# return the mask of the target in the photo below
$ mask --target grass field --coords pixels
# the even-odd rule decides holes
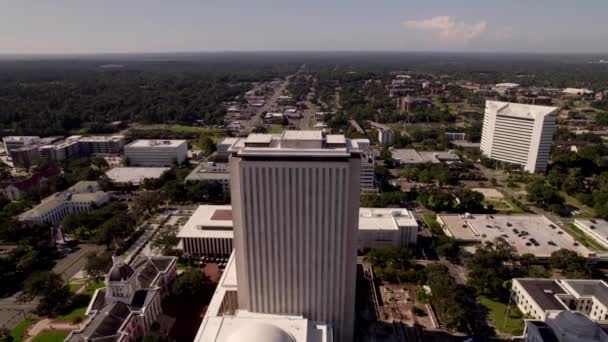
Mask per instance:
[[[608,251],[607,249],[588,236],[573,224],[568,224],[563,227],[574,239],[583,245],[591,249],[598,251]]]
[[[577,208],[580,213],[580,214],[576,216],[586,217],[590,217],[589,218],[595,217],[595,211],[591,208],[586,206],[581,203],[575,198],[562,191],[558,192],[565,198],[565,202],[569,205]]]
[[[485,296],[479,296],[479,301],[488,311],[489,317],[493,322],[496,330],[502,333],[515,336],[523,333],[524,326],[523,315],[515,305],[511,305],[510,311],[508,316],[506,315],[507,309],[507,304],[496,301]]]
[[[66,337],[67,337],[68,333],[69,332],[43,332],[33,338],[33,342],[63,342]]]
[[[180,134],[183,133],[207,133],[215,135],[218,134],[223,134],[225,130],[218,128],[214,128],[202,127],[179,125],[155,124],[149,125],[139,125],[133,128],[133,130],[141,131],[152,130],[166,130],[171,132]]]
[[[28,328],[35,323],[35,321],[27,319],[25,319],[22,321],[10,331],[10,334],[15,342],[18,342],[22,340],[25,333]]]
[[[104,283],[101,281],[97,281],[88,285],[84,292],[76,295],[72,302],[61,314],[56,317],[57,320],[65,321],[69,321],[71,322],[78,318],[84,319],[86,310],[93,295],[96,289],[103,287]]]

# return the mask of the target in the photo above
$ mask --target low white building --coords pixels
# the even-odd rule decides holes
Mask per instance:
[[[228,205],[200,205],[187,222],[181,227],[177,236],[181,239],[180,246],[187,255],[198,257],[202,256],[223,257],[229,256],[233,248],[233,236],[232,207]],[[403,208],[360,208],[359,215],[358,249],[393,247],[399,248],[416,245],[417,241],[418,227],[417,221],[411,212]]]
[[[452,151],[418,151],[414,149],[392,149],[391,152],[392,158],[401,165],[408,165],[426,163],[447,163],[447,164],[460,161],[460,158]]]
[[[228,148],[238,141],[240,139],[236,137],[226,137],[219,141],[216,145],[216,153],[221,156],[227,156],[229,155],[228,150]]]
[[[11,151],[27,146],[40,143],[40,136],[7,136],[3,138],[3,142],[6,150],[9,155]]]
[[[175,164],[179,165],[183,164],[186,159],[188,149],[186,140],[137,140],[124,147],[124,153],[130,166],[171,166]]]
[[[126,184],[139,185],[146,179],[157,179],[161,177],[163,173],[171,169],[168,167],[115,167],[106,172],[106,175],[112,183],[119,184]]]
[[[100,206],[108,202],[110,198],[109,194],[100,190],[97,182],[93,181],[82,181],[62,192],[56,193],[44,199],[35,207],[23,213],[18,216],[19,220],[33,222],[46,223],[52,226],[58,225],[66,216],[76,213],[88,212],[94,206]]]
[[[603,247],[608,248],[608,221],[601,219],[588,219],[576,218],[574,221],[574,225],[578,228],[585,234],[591,238]]]
[[[596,321],[603,321],[608,319],[608,286],[603,280],[571,279],[549,279],[517,278],[512,280],[512,291],[511,295],[513,300],[521,312],[537,320],[544,320],[549,314],[564,311],[576,311],[584,314]]]
[[[417,242],[418,228],[417,220],[413,216],[407,209],[399,208],[360,208],[359,215],[358,246],[359,250],[369,248],[399,247],[415,246]]]
[[[228,256],[232,252],[233,246],[233,236],[232,207],[229,205],[200,205],[187,222],[181,227],[177,237],[180,238],[180,245],[186,254],[193,256]]]
[[[580,96],[591,95],[595,93],[591,90],[586,88],[566,88],[562,90],[562,94],[566,95],[567,96]]]
[[[228,164],[226,163],[202,162],[185,178],[185,182],[207,181],[212,182],[216,182],[221,184],[224,191],[229,191],[230,187],[230,177],[229,173]]]

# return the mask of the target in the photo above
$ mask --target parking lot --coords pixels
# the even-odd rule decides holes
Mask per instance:
[[[556,224],[544,216],[540,215],[469,215],[465,217],[461,215],[438,215],[437,220],[442,226],[446,234],[462,242],[474,242],[493,241],[497,238],[502,238],[515,248],[516,253],[520,255],[530,253],[541,258],[547,258],[553,252],[563,248],[573,250],[585,257],[589,256],[590,250],[576,242],[574,238]]]

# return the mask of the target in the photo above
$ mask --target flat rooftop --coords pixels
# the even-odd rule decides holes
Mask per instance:
[[[557,113],[558,109],[557,107],[546,106],[515,103],[488,100],[486,103],[486,110],[497,113],[498,116],[507,116],[528,119],[539,119],[549,115]]]
[[[577,227],[582,228],[583,232],[597,240],[602,238],[601,244],[608,244],[608,221],[601,219],[590,219],[576,218],[574,222]]]
[[[399,208],[360,208],[359,213],[359,230],[399,230],[400,227],[418,227],[418,223],[412,214],[407,209]]]
[[[171,169],[167,167],[116,167],[106,172],[106,176],[113,182],[118,183],[128,183],[130,182],[136,185],[140,184],[143,180],[147,178],[152,179],[158,179],[166,171]]]
[[[180,238],[184,238],[188,237],[193,238],[227,238],[232,239],[234,235],[233,231],[232,208],[230,205],[200,205],[188,220],[185,225],[181,227],[177,236]]]
[[[524,289],[543,310],[564,310],[568,308],[555,295],[564,295],[569,293],[554,279],[536,279],[516,278],[515,280],[519,282]]]
[[[241,138],[233,137],[225,137],[216,144],[221,145],[231,145],[237,142]]]
[[[460,161],[459,157],[451,151],[418,151],[414,149],[392,149],[391,152],[393,158],[403,164],[434,163],[449,162]]]
[[[462,215],[455,214],[437,215],[438,221],[443,227],[447,234],[462,242],[476,242],[493,241],[499,237],[505,240],[515,248],[517,254],[521,255],[526,253],[530,253],[538,257],[549,257],[552,252],[565,248],[576,252],[585,257],[590,256],[590,250],[577,242],[569,234],[543,215],[471,215],[466,218]],[[537,245],[532,242],[536,241]]]
[[[87,136],[79,137],[79,140],[85,142],[106,142],[115,141],[113,142],[119,141],[125,139],[125,135],[95,135],[93,136]]]
[[[133,142],[127,145],[127,147],[136,148],[147,148],[151,147],[158,148],[171,148],[179,146],[188,142],[185,140],[147,140],[141,139]]]
[[[203,162],[198,165],[185,179],[186,181],[207,180],[222,180],[229,179],[229,165],[226,163],[221,163]]]
[[[232,209],[231,205],[200,205],[192,215],[185,225],[181,227],[177,237],[181,238],[233,238],[233,224]],[[400,227],[419,227],[416,219],[411,212],[403,208],[360,208],[359,213],[359,230],[367,230],[390,231],[399,230]]]
[[[313,157],[350,157],[352,153],[361,153],[360,147],[349,139],[336,135],[326,135],[321,131],[317,130],[297,131],[286,130],[281,134],[251,134],[246,138],[242,138],[235,142],[228,148],[228,152],[233,153],[243,157],[254,156],[275,157],[296,157],[300,156]]]
[[[288,315],[279,315],[255,313],[237,309],[233,314],[223,314],[227,307],[225,297],[232,296],[236,298],[237,286],[236,265],[233,252],[206,311],[205,316],[194,339],[195,342],[213,342],[238,341],[246,341],[254,338],[261,341],[274,341],[279,336],[290,337],[292,342],[326,342],[332,340],[332,328],[322,322],[311,321],[302,316]]]

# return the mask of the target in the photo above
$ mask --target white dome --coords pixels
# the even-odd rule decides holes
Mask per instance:
[[[291,334],[276,326],[264,323],[252,323],[254,322],[245,324],[232,334],[228,338],[225,342],[295,342],[295,340]]]

